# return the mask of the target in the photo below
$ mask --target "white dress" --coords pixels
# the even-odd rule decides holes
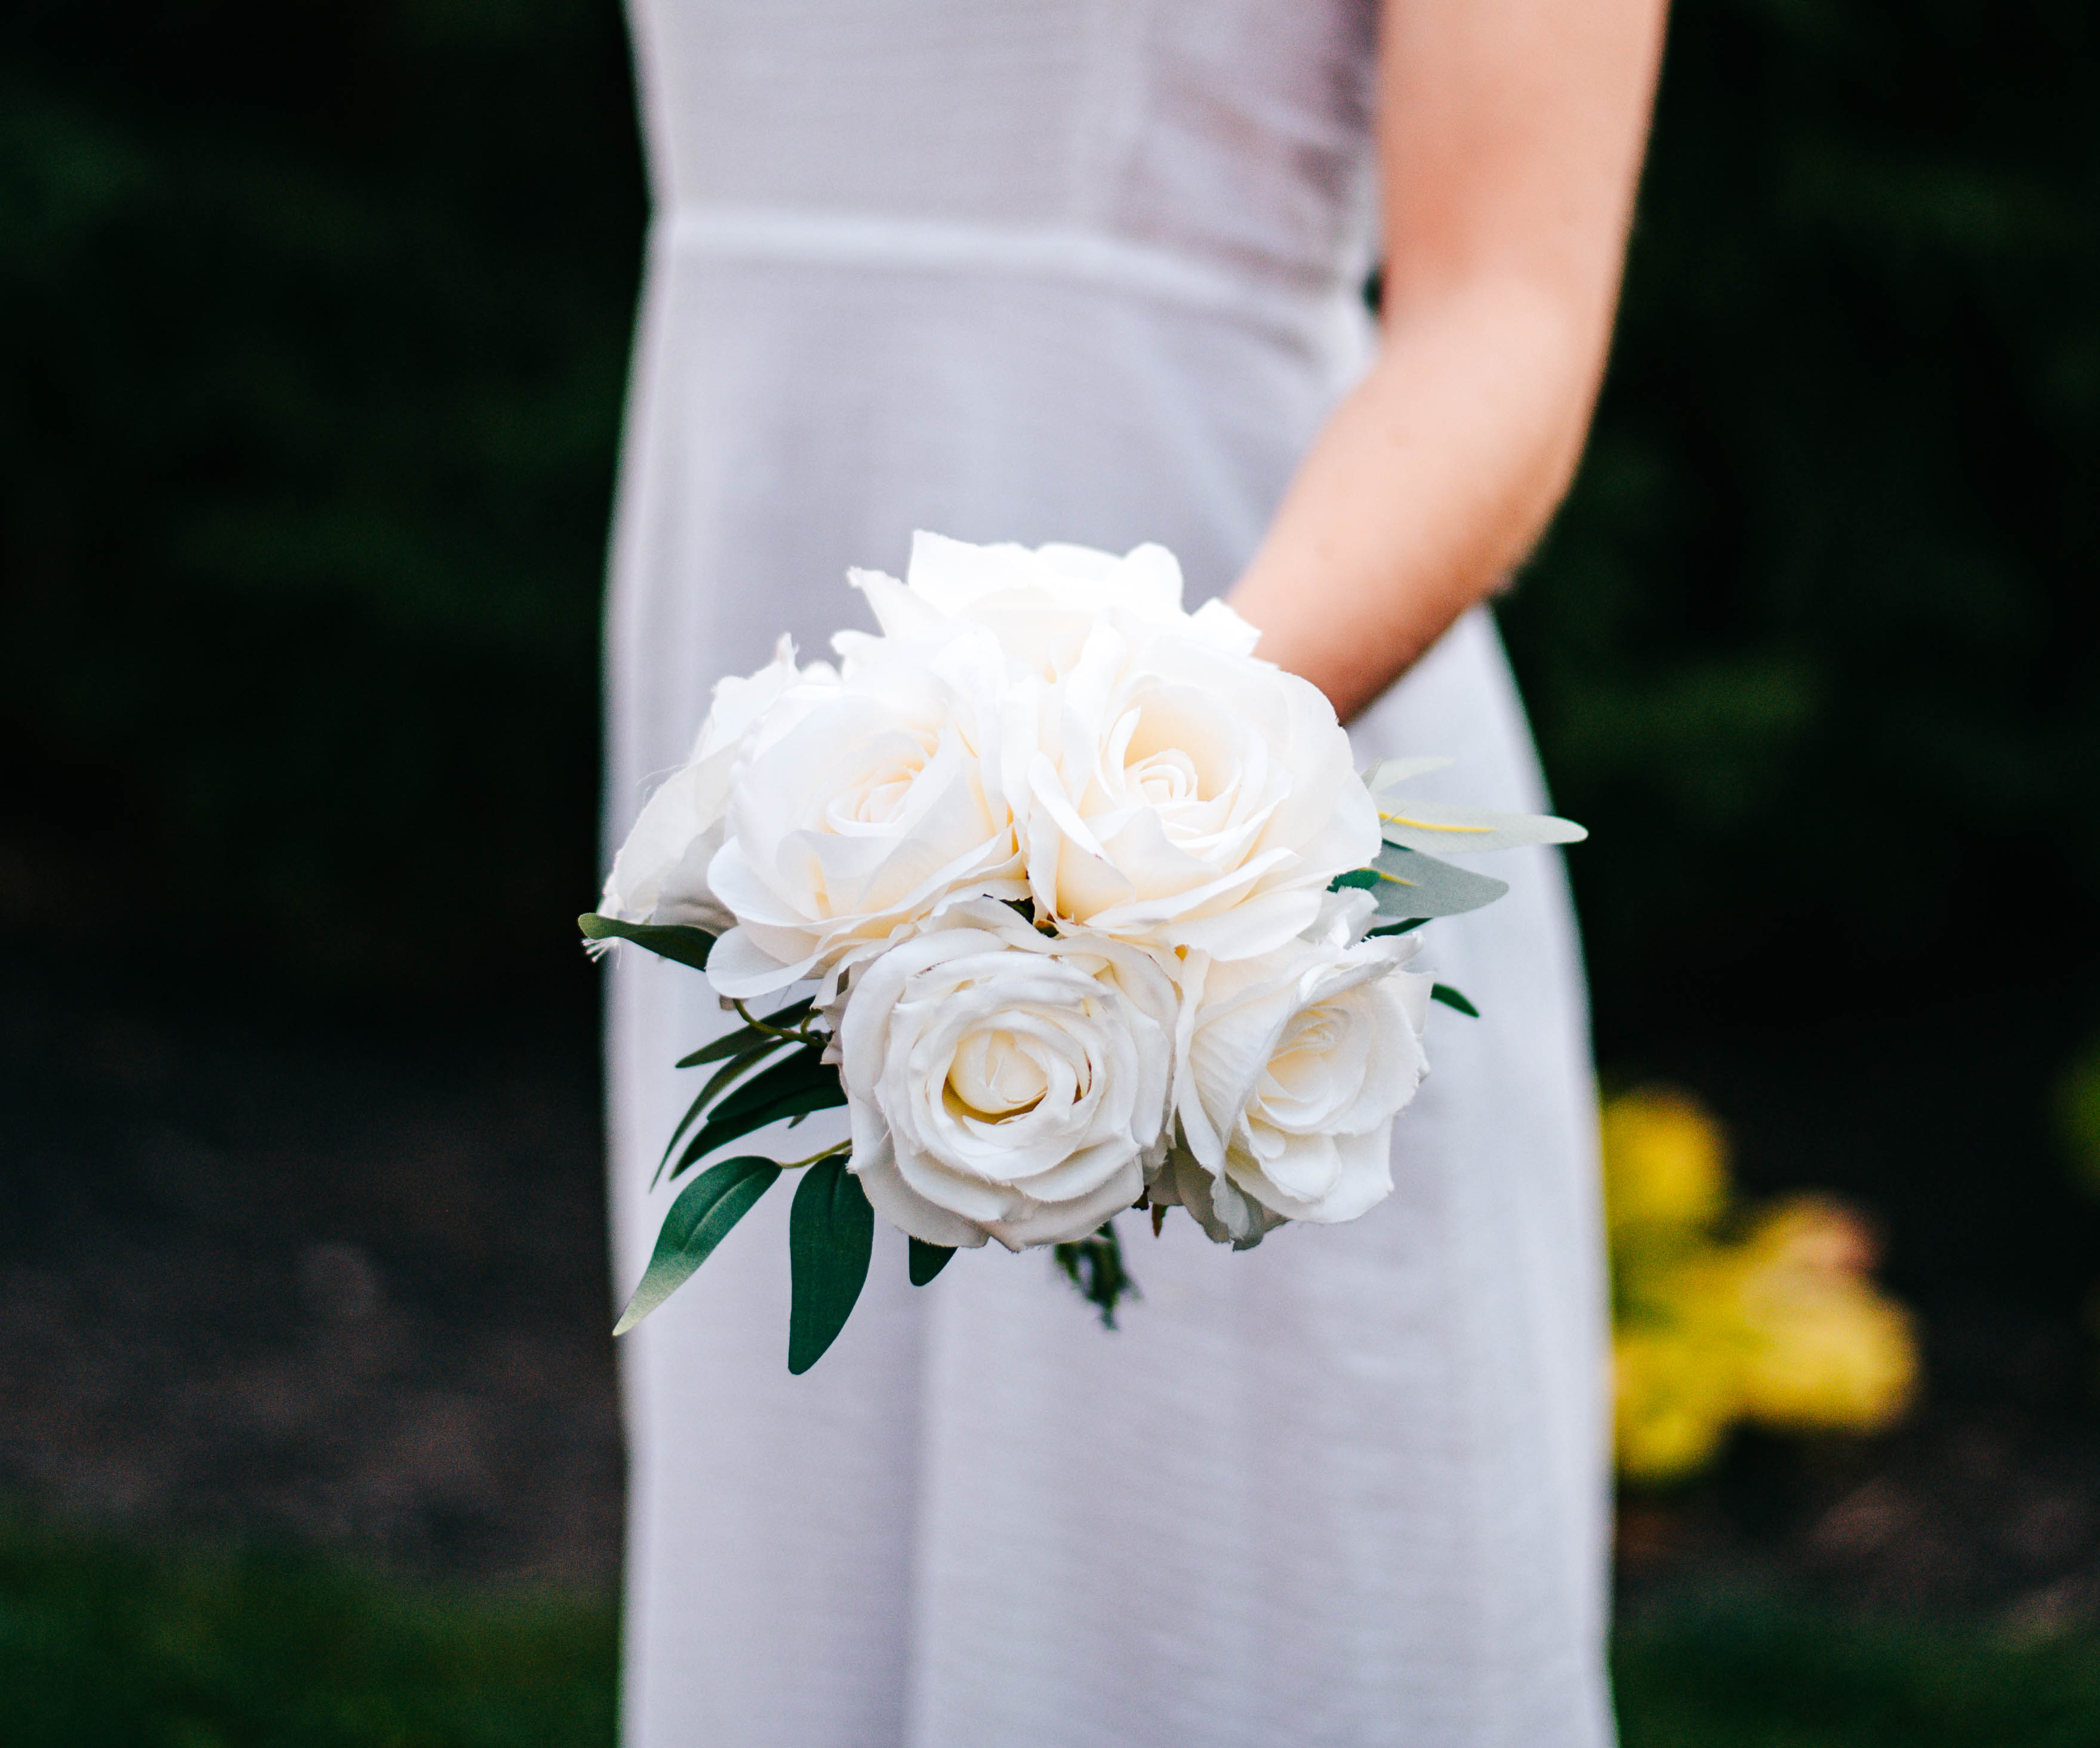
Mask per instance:
[[[1428,933],[1429,960],[1485,1017],[1432,1009],[1429,1083],[1396,1126],[1394,1195],[1353,1225],[1282,1231],[1249,1254],[1213,1248],[1180,1216],[1155,1242],[1131,1215],[1124,1244],[1144,1296],[1108,1334],[1039,1253],[963,1252],[929,1287],[908,1285],[903,1238],[885,1229],[846,1332],[810,1375],[787,1373],[788,1194],[774,1192],[622,1351],[632,1463],[624,1726],[629,1748],[1284,1748],[1318,1744],[1588,1748],[1612,1737],[1604,1668],[1604,1331],[1590,1076],[1578,956],[1559,862],[1530,850],[1494,859],[1511,896]],[[977,540],[1169,545],[1184,560],[1193,600],[1231,583],[1316,430],[1374,343],[1357,291],[1370,258],[1370,0],[638,0],[636,29],[656,202],[613,554],[608,834],[620,841],[653,779],[681,761],[717,677],[758,667],[784,629],[811,655],[863,610],[842,580],[849,563],[899,571],[915,527]],[[628,951],[614,970],[609,1062],[617,1286],[637,1279],[667,1198],[646,1184],[691,1083],[670,1064],[721,1023],[695,973]],[[1454,754],[1445,792],[1522,808],[1542,800],[1529,735],[1489,617],[1472,614],[1353,729],[1361,753]],[[773,1141],[806,1154],[831,1137],[815,1123]]]

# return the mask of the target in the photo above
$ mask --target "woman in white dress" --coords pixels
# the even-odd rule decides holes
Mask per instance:
[[[783,629],[811,653],[860,611],[845,567],[901,568],[915,527],[969,539],[1171,546],[1197,598],[1229,589],[1273,658],[1327,690],[1364,754],[1449,753],[1453,794],[1516,809],[1542,801],[1528,733],[1482,599],[1536,536],[1573,470],[1602,365],[1661,33],[1661,0],[638,0],[634,20],[656,203],[613,557],[609,836],[623,837],[652,779],[680,763],[717,678],[758,667]],[[764,1199],[695,1279],[622,1347],[632,1460],[624,1727],[629,1748],[1076,1748],[1401,1744],[1589,1748],[1612,1736],[1604,1666],[1607,1399],[1590,1070],[1577,952],[1559,862],[1536,850],[1506,859],[1508,899],[1431,932],[1432,963],[1485,1013],[1432,1020],[1432,1079],[1396,1127],[1393,1196],[1353,1225],[1282,1233],[1243,1256],[1211,1248],[1189,1221],[1125,1241],[1143,1296],[1107,1334],[1039,1254],[964,1253],[926,1289],[907,1284],[902,1238],[885,1230],[845,1334],[807,1376],[786,1371],[788,1197]],[[664,1205],[647,1179],[687,1092],[670,1062],[721,1023],[701,979],[633,953],[615,969],[609,1062],[618,1285],[637,1278]],[[1383,336],[1359,294],[1385,236]]]

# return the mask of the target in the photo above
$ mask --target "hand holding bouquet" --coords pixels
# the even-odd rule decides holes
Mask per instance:
[[[1254,656],[1258,633],[1219,601],[1185,613],[1178,565],[1163,548],[1142,545],[1121,558],[1079,547],[977,546],[920,534],[906,580],[854,572],[881,630],[836,636],[836,664],[800,665],[788,640],[757,675],[721,682],[688,763],[652,795],[615,861],[599,912],[580,920],[594,943],[626,940],[699,969],[745,1022],[680,1063],[711,1071],[664,1154],[673,1180],[756,1130],[844,1105],[851,1138],[792,1165],[745,1155],[704,1170],[673,1203],[622,1331],[660,1304],[784,1171],[802,1172],[791,1215],[791,1371],[806,1371],[842,1329],[866,1276],[876,1213],[910,1235],[911,1278],[923,1285],[959,1247],[1052,1246],[1106,1318],[1125,1286],[1110,1218],[1123,1209],[1184,1207],[1214,1241],[1245,1249],[1282,1223],[1351,1221],[1390,1193],[1389,1132],[1427,1070],[1422,1033],[1432,995],[1471,1012],[1462,999],[1411,969],[1423,922],[1489,903],[1507,887],[1429,854],[1581,838],[1566,821],[1394,801],[1388,792],[1442,760],[1396,761],[1360,777],[1330,706],[1314,686]]]

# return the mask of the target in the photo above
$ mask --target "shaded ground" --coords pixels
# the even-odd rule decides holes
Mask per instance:
[[[617,1574],[621,1479],[602,1230],[596,1088],[588,1039],[531,1046],[424,1040],[390,1056],[308,1034],[272,1035],[266,1016],[183,1018],[17,973],[0,989],[0,1499],[40,1518],[158,1538],[297,1544],[428,1575],[610,1586]],[[1681,1493],[1626,1500],[1621,1525],[1622,1605],[1635,1621],[1717,1592],[1803,1598],[1844,1611],[1959,1613],[2044,1637],[2100,1622],[2100,1422],[2093,1415],[2090,1344],[2074,1328],[1999,1300],[1950,1304],[1927,1322],[1929,1396],[1911,1426],[1877,1443],[1739,1441],[1718,1472]]]
[[[0,991],[0,1499],[56,1519],[150,1532],[329,1547],[422,1572],[611,1583],[616,1570],[622,1461],[615,1417],[592,1065],[583,1052],[426,1045],[420,1063],[271,1036],[267,1019],[169,1021],[137,1008],[82,1004],[18,980]]]

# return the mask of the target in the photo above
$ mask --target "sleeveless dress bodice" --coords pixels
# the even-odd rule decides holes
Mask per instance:
[[[646,0],[638,9],[657,209],[683,223],[777,226],[819,248],[825,226],[887,225],[907,250],[919,227],[922,246],[998,249],[1039,238],[1088,238],[1248,294],[1310,298],[1360,285],[1370,263],[1371,7],[1358,0],[1339,5],[1252,0],[1165,5],[1136,0],[717,0],[706,6]]]
[[[1430,1080],[1396,1126],[1392,1198],[1352,1225],[1281,1233],[1245,1256],[1212,1248],[1188,1221],[1124,1238],[1143,1296],[1107,1334],[1038,1256],[961,1255],[926,1289],[907,1284],[902,1237],[884,1229],[854,1319],[814,1371],[786,1373],[788,1196],[767,1197],[620,1352],[632,1465],[623,1727],[629,1748],[1252,1748],[1258,1744],[1598,1748],[1611,1737],[1604,1677],[1604,1334],[1590,1066],[1576,942],[1558,859],[1538,850],[1498,859],[1510,897],[1431,931],[1429,962],[1486,1017],[1432,1016]],[[1170,546],[1196,600],[1231,585],[1319,426],[1371,357],[1373,13],[1368,0],[636,0],[633,23],[655,206],[615,519],[607,624],[607,837],[619,842],[651,783],[682,761],[717,678],[761,666],[784,630],[811,656],[866,613],[843,580],[851,564],[900,572],[915,527],[971,540]],[[612,969],[607,1062],[616,1286],[638,1278],[667,1199],[649,1178],[691,1088],[670,1065],[723,1023],[699,978],[632,954]],[[1529,810],[1543,801],[1528,731],[1488,615],[1471,613],[1351,730],[1362,754],[1451,754],[1446,796]],[[796,1158],[835,1138],[822,1117],[752,1150]]]

